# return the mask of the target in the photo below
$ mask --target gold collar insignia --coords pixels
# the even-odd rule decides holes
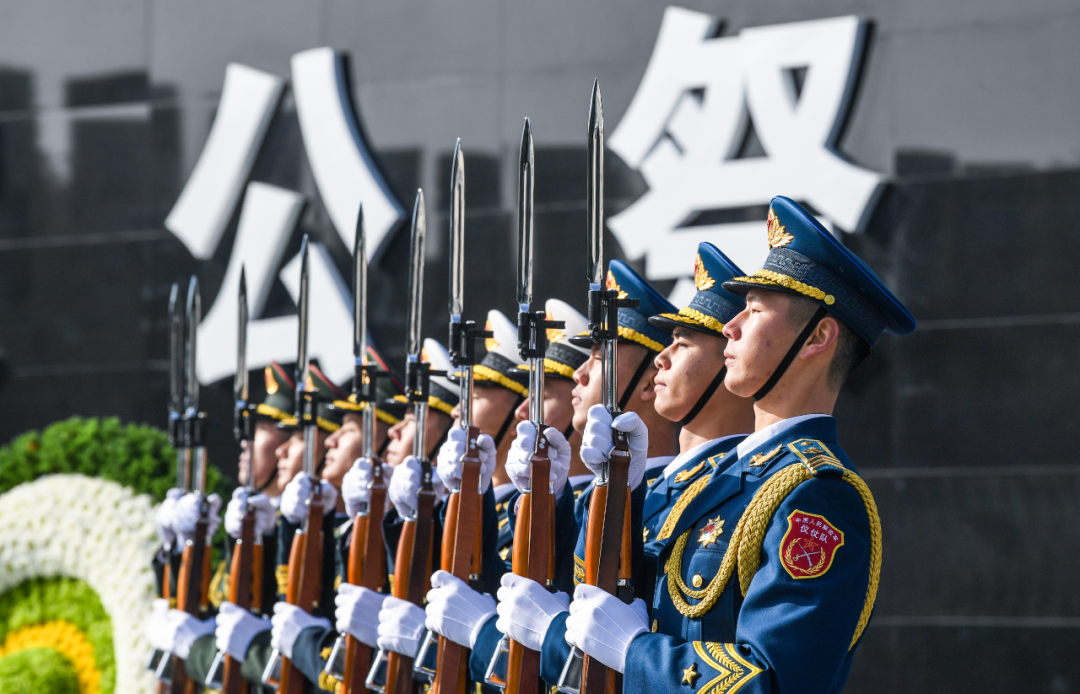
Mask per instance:
[[[702,461],[692,468],[682,471],[675,475],[674,480],[675,483],[681,483],[687,481],[693,477],[704,468],[705,461]]]
[[[766,453],[760,453],[751,457],[748,462],[748,467],[759,467],[764,465],[778,455],[783,449],[783,445],[779,445],[774,449]]]

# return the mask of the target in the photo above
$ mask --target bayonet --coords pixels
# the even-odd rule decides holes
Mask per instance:
[[[604,220],[604,130],[602,100],[598,81],[594,81],[589,113],[587,172],[587,278],[589,283],[588,316],[592,341],[600,345],[602,365],[602,402],[614,419],[620,412],[617,377],[618,307],[634,307],[638,300],[619,298],[617,290],[605,288],[603,242]],[[629,491],[627,484],[630,455],[626,433],[613,430],[613,451],[597,476],[590,502],[585,553],[585,583],[598,586],[629,603],[633,595],[630,579],[629,529],[626,522]],[[566,694],[602,694],[615,686],[616,673],[574,647],[564,666],[557,687]]]
[[[463,309],[464,236],[465,190],[465,175],[464,160],[460,138],[456,142],[452,163],[450,207],[450,245],[449,308],[452,321],[459,322]]]
[[[587,184],[587,276],[591,289],[600,289],[603,283],[604,273],[603,235],[604,216],[603,203],[604,181],[604,126],[602,101],[598,80],[594,80],[589,117]]]
[[[527,312],[532,300],[533,224],[534,160],[533,139],[530,120],[526,117],[521,139],[519,158],[518,223],[519,233],[516,294],[520,312]]]
[[[309,386],[307,381],[310,363],[308,349],[309,287],[309,236],[304,234],[300,249],[301,269],[298,299],[298,340],[296,374],[296,393],[295,416],[303,431],[304,445],[301,467],[311,481],[311,494],[307,506],[307,515],[296,535],[289,563],[289,579],[286,594],[289,604],[297,605],[309,613],[313,611],[321,589],[321,581],[323,538],[323,521],[322,482],[316,474],[315,463],[318,393],[316,388]],[[274,650],[262,676],[262,682],[287,694],[300,694],[304,689],[304,675],[291,661]]]
[[[414,515],[404,520],[395,563],[394,597],[407,600],[422,609],[427,590],[432,546],[434,495],[432,483],[432,466],[425,447],[425,435],[429,377],[428,364],[421,360],[421,323],[426,225],[425,207],[423,191],[418,189],[413,212],[410,245],[409,305],[406,368],[407,394],[414,413],[414,436],[413,455],[419,460],[421,477]],[[413,690],[413,658],[393,652],[388,654],[381,648],[366,682],[369,688],[394,694],[410,694]],[[378,675],[385,661],[386,684],[377,684]]]
[[[535,161],[531,122],[526,118],[523,130],[519,157],[518,218],[518,259],[516,285],[518,306],[518,344],[521,355],[529,364],[529,419],[536,431],[534,450],[530,461],[531,477],[528,489],[522,492],[514,531],[515,543],[512,564],[513,572],[554,590],[553,573],[554,498],[551,492],[549,447],[544,431],[544,361],[547,345],[547,329],[565,326],[547,319],[545,311],[531,311],[534,255],[533,217],[534,213]],[[508,694],[537,694],[541,689],[539,652],[524,648],[522,644],[504,637],[489,664],[486,680],[493,685],[504,688]]]
[[[185,366],[184,353],[185,348],[184,331],[184,305],[180,297],[180,283],[173,283],[170,294],[169,304],[170,326],[170,394],[168,406],[170,442],[177,454],[176,486],[185,492],[188,486],[186,456],[182,423],[184,408],[183,402],[185,385],[184,370]]]
[[[411,361],[417,361],[421,347],[421,327],[426,228],[426,214],[423,190],[418,190],[414,205],[410,238],[410,270],[408,288],[409,303],[408,314],[407,355]]]

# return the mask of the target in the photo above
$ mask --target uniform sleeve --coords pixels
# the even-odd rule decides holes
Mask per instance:
[[[652,692],[718,694],[738,687],[740,692],[833,692],[842,688],[850,668],[852,640],[864,606],[869,581],[871,542],[868,514],[857,491],[844,480],[817,478],[798,486],[782,503],[770,521],[763,542],[760,567],[751,582],[738,616],[735,643],[689,642],[662,634],[643,634],[632,642],[628,651],[625,678],[627,692]],[[793,543],[801,536],[808,537],[817,521],[826,521],[833,530],[842,532],[842,544],[832,547],[832,552],[806,557],[808,551],[821,551],[821,545]],[[724,590],[739,590],[737,574]],[[801,570],[800,562],[810,568],[813,572]],[[831,543],[835,533],[827,531]]]
[[[475,644],[469,655],[469,679],[474,682],[484,682],[487,668],[503,635],[496,627],[497,618],[492,618],[482,627]]]
[[[301,631],[294,642],[291,661],[303,674],[308,681],[321,688],[327,676],[322,673],[337,634],[332,630],[321,627],[310,627]]]
[[[553,619],[546,632],[541,651],[541,676],[547,684],[553,687],[557,685],[560,676],[571,651],[570,647],[565,640],[566,628],[565,623],[569,616],[569,612],[560,614]]]
[[[208,634],[197,639],[192,645],[188,657],[185,662],[185,672],[201,687],[206,680],[217,652],[215,634]]]
[[[271,630],[266,630],[255,635],[248,647],[247,653],[241,668],[241,676],[254,688],[258,688],[253,691],[271,691],[270,687],[264,687],[261,683],[261,679],[272,653],[271,642]],[[252,691],[251,686],[248,691]]]

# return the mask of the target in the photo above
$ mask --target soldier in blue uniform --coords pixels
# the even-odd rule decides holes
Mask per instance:
[[[679,310],[663,308],[648,319],[651,326],[671,333],[670,344],[653,359],[658,372],[652,377],[655,412],[682,427],[679,437],[681,453],[661,470],[648,487],[645,497],[640,532],[644,542],[644,562],[636,588],[641,601],[635,601],[639,614],[651,603],[656,571],[655,537],[685,492],[699,489],[734,460],[734,449],[753,427],[754,416],[750,399],[737,397],[721,387],[725,371],[723,325],[741,311],[744,305],[742,297],[722,289],[722,282],[743,273],[713,245],[702,243],[694,262],[696,293],[689,306]],[[528,604],[541,602],[537,584],[516,579],[500,595],[506,602],[500,607],[501,625],[512,631],[537,629],[532,625],[544,622]],[[570,651],[564,637],[568,612],[553,615],[543,635],[542,674],[551,683],[556,682]],[[594,448],[593,455],[605,454],[611,449],[611,426],[599,432],[596,416],[607,413],[590,411],[589,426],[594,433],[585,444]],[[582,507],[577,556],[584,554],[586,508]],[[612,424],[630,431],[641,431],[629,413]]]
[[[574,527],[574,501],[576,496],[569,480],[575,464],[587,471],[574,454],[574,446],[580,439],[573,427],[572,375],[590,357],[587,349],[570,344],[569,337],[585,330],[588,324],[585,317],[566,303],[558,300],[549,300],[544,306],[551,320],[565,322],[565,329],[549,331],[550,343],[545,360],[544,416],[551,448],[552,483],[556,497],[556,527]],[[488,665],[502,636],[495,627],[495,602],[489,595],[482,595],[448,573],[441,571],[432,576],[433,589],[428,596],[426,624],[429,629],[470,649],[470,679],[482,683]],[[528,460],[535,444],[535,426],[528,419],[524,404],[517,410],[517,431],[504,468],[512,481],[509,492],[496,496],[499,539],[496,548],[505,573],[511,570],[516,501],[519,497],[518,490],[527,484],[529,472]],[[573,563],[572,558],[573,534],[566,532],[556,538],[555,586],[566,593],[572,589]],[[459,470],[463,449],[444,448],[440,453],[440,468]],[[520,383],[527,383],[526,365],[520,365],[509,376]],[[492,596],[500,585],[497,581],[484,584]]]
[[[716,694],[723,692],[838,692],[846,681],[854,653],[873,611],[880,571],[881,529],[873,499],[838,442],[833,407],[843,382],[885,330],[902,335],[915,330],[915,320],[872,271],[795,202],[779,196],[772,201],[768,222],[769,255],[762,270],[722,283],[727,290],[746,296],[747,307],[725,325],[726,388],[736,395],[755,398],[755,432],[737,447],[738,459],[710,481],[669,515],[657,558],[663,570],[650,623],[639,612],[596,587],[578,586],[566,625],[566,640],[624,675],[624,690]]]

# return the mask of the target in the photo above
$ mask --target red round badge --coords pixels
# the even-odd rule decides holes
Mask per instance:
[[[796,510],[788,516],[788,528],[781,542],[779,556],[782,564],[790,576],[795,579],[804,579],[817,577],[826,573],[831,566],[837,550],[844,544],[844,534],[822,516]]]

